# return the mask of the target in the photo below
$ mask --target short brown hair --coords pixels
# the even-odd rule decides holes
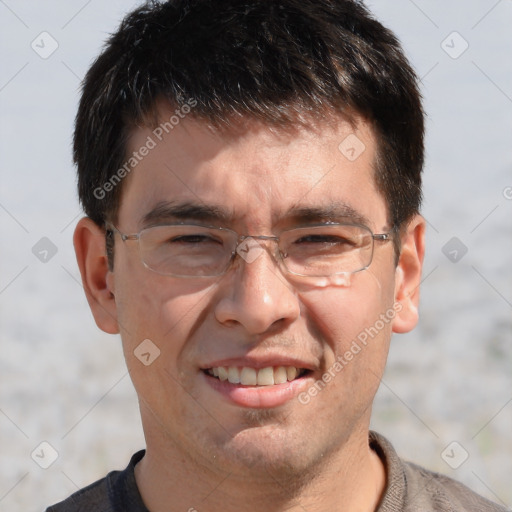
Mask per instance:
[[[373,18],[362,2],[354,0],[171,0],[164,2],[151,1],[129,14],[111,37],[85,77],[74,136],[74,160],[78,167],[79,197],[86,214],[101,226],[107,220],[116,221],[123,184],[101,188],[121,169],[127,158],[126,140],[130,130],[150,118],[158,99],[163,97],[178,108],[195,103],[191,115],[219,126],[244,117],[258,119],[270,124],[293,125],[299,118],[318,118],[327,112],[347,114],[354,111],[372,124],[378,143],[375,177],[377,186],[387,202],[389,219],[393,227],[399,228],[419,211],[421,200],[421,173],[423,165],[424,116],[417,78],[393,33]]]

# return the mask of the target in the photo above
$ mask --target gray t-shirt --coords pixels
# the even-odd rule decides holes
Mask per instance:
[[[376,512],[505,512],[509,509],[493,503],[478,495],[462,484],[446,476],[426,470],[411,463],[405,462],[400,459],[391,445],[385,438],[374,432],[370,432],[370,446],[379,456],[386,467],[387,481],[385,492]],[[144,456],[144,450],[134,454],[126,470],[110,472],[106,477],[79,491],[64,501],[48,508],[45,512],[149,512],[143,502],[137,487],[133,468]]]

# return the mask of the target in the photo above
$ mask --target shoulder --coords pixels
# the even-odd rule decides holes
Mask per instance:
[[[426,510],[456,512],[505,512],[509,509],[492,502],[479,495],[463,484],[445,475],[430,471],[410,462],[403,462],[404,472],[407,485],[407,502],[409,506],[408,510]]]
[[[390,442],[385,438],[375,432],[370,431],[370,446],[380,457],[386,469],[387,477],[387,486],[378,509],[379,512],[394,512],[398,510],[405,512],[510,512],[510,510],[488,500],[477,494],[461,483],[441,474],[430,471],[415,464],[403,461],[397,454]]]
[[[115,472],[78,491],[64,501],[50,507],[45,512],[77,512],[89,510],[93,510],[96,512],[113,512],[108,494],[108,480],[112,475],[115,476]]]
[[[134,472],[135,465],[143,458],[146,451],[142,450],[133,455],[127,467],[122,471],[116,471],[110,472],[107,476],[84,488],[78,491],[65,500],[48,508],[45,512],[88,512],[92,511],[97,512],[147,512],[137,487]]]

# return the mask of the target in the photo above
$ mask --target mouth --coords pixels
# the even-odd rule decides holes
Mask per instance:
[[[238,384],[243,386],[262,387],[267,387],[294,381],[310,373],[310,370],[302,368],[297,368],[293,366],[281,366],[260,368],[229,366],[222,366],[203,369],[204,373],[220,381],[226,381],[232,384]]]

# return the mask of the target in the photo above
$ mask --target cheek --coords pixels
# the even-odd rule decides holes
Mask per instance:
[[[316,327],[322,337],[333,350],[337,344],[356,335],[361,325],[365,325],[371,317],[376,306],[374,297],[368,296],[359,296],[354,293],[353,287],[325,287],[317,290],[313,289],[301,294],[300,298],[304,306],[305,314],[312,326]]]
[[[120,279],[116,295],[124,355],[130,375],[141,402],[148,409],[159,415],[161,411],[167,411],[170,417],[184,416],[184,404],[194,392],[193,382],[196,369],[192,367],[190,363],[193,346],[188,342],[197,328],[201,324],[208,309],[212,288],[211,284],[192,285],[190,281],[180,280],[144,273],[130,275],[130,279]],[[181,389],[187,389],[187,393],[182,393]]]
[[[331,366],[341,357],[345,359],[358,359],[358,365],[370,365],[373,360],[378,368],[387,355],[393,315],[393,282],[384,282],[368,270],[354,275],[350,287],[329,287],[309,290],[300,295],[304,306],[304,315],[309,323],[313,335],[324,343],[325,364],[327,368]]]
[[[143,269],[139,274],[129,274],[127,278],[120,278],[116,287],[116,297],[118,316],[126,359],[133,357],[133,352],[142,341],[148,339],[157,346],[167,367],[173,367],[187,346],[186,341],[205,315],[212,292],[212,284],[171,278],[157,275]]]

